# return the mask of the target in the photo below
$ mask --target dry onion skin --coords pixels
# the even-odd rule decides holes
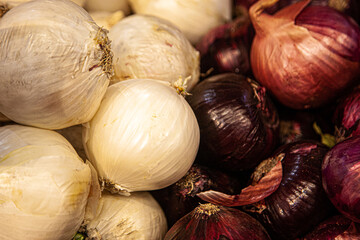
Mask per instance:
[[[189,40],[192,44],[196,44],[200,39],[203,36],[211,29],[224,23],[231,20],[232,8],[232,0],[196,0],[198,1],[190,0],[129,0],[130,5],[134,12],[140,14],[147,14],[159,17],[167,20],[171,22],[179,28]]]
[[[134,14],[121,20],[110,29],[109,37],[112,41],[112,47],[114,55],[115,82],[128,79],[141,78],[147,78],[173,82],[177,81],[179,77],[183,78],[189,78],[187,82],[187,89],[191,90],[194,85],[199,81],[200,68],[199,53],[191,44],[180,30],[168,21],[154,16]]]
[[[107,36],[107,32],[96,24],[85,10],[69,0],[34,0],[20,5],[11,9],[1,18],[0,25],[0,112],[15,122],[36,127],[51,129],[59,129],[86,122],[93,117],[108,86],[113,73],[112,66],[112,53],[110,49],[110,42]]]
[[[195,160],[200,140],[200,132],[196,117],[191,108],[182,95],[178,94],[176,90],[165,82],[148,79],[130,79],[113,84],[109,87],[95,116],[88,124],[83,124],[83,141],[88,158],[97,171],[103,187],[114,193],[127,194],[136,191],[149,191],[166,187],[174,183],[186,174]]]
[[[0,9],[2,6],[6,6],[6,8],[10,9],[19,5],[23,3],[31,1],[32,0],[0,0]],[[84,5],[87,0],[70,0],[73,2],[82,7],[84,7]]]
[[[92,240],[147,240],[162,240],[168,228],[165,215],[162,209],[158,203],[149,192],[138,192],[134,193],[129,196],[115,195],[104,192],[99,201],[95,217],[85,224],[86,235]]]
[[[84,218],[87,201],[91,185],[91,168],[82,161],[68,141],[59,134],[54,131],[13,124],[1,127],[0,128],[0,240],[20,240],[71,239],[79,228]]]

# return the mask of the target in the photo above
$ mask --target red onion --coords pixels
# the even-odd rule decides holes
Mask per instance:
[[[359,126],[360,120],[360,86],[359,86],[347,94],[342,98],[338,102],[334,113],[333,120],[336,128],[335,135],[337,142],[339,142],[351,136],[360,135],[360,124]]]
[[[176,222],[174,226],[169,229],[165,236],[164,240],[185,240],[183,239],[192,240],[233,240],[270,240],[270,238],[262,225],[256,220],[247,214],[237,209],[223,206],[219,206],[209,203],[205,204],[202,204],[197,207],[191,212]]]
[[[272,16],[263,12],[265,8],[273,5],[277,0],[260,0],[251,6],[249,12],[256,34],[252,45],[250,57],[252,69],[255,79],[272,93],[278,101],[289,107],[298,109],[311,108],[323,106],[336,98],[347,88],[353,85],[356,77],[360,72],[360,28],[352,19],[330,7],[324,6],[307,6],[310,0],[304,0],[286,7],[277,12]]]
[[[151,192],[152,194],[162,207],[167,218],[169,228],[178,220],[190,212],[201,203],[206,203],[196,196],[197,194],[211,189],[224,192],[228,194],[234,194],[240,190],[242,185],[242,181],[231,174],[197,164],[193,164],[193,165],[183,178],[170,186],[162,189]]]
[[[261,222],[273,239],[293,239],[305,234],[330,215],[333,208],[322,186],[321,175],[321,166],[322,160],[329,148],[315,141],[309,140],[303,140],[284,145],[277,150],[277,154],[282,153],[286,155],[282,161],[283,173],[283,178],[277,190],[256,207],[256,211],[252,210],[252,215]]]
[[[340,240],[353,240],[360,239],[360,233],[359,229],[360,225],[353,222],[349,219],[341,215],[336,215],[330,217],[319,224],[317,227],[300,239],[303,240],[325,240],[329,239],[329,240],[333,239]]]
[[[196,161],[205,165],[217,166],[217,168],[229,171],[240,171],[250,169],[254,167],[272,153],[278,142],[278,128],[279,124],[277,111],[271,100],[267,95],[265,88],[261,87],[258,83],[241,75],[229,73],[212,76],[206,79],[196,85],[187,99],[197,118],[200,129],[200,145]]]
[[[206,35],[205,34],[196,46],[200,53],[201,72],[208,76],[226,72],[230,72],[242,74],[250,74],[250,56],[249,58],[251,44],[254,33],[252,28],[250,25],[250,20],[248,15],[236,18],[230,22],[211,29]]]
[[[324,188],[330,200],[339,211],[347,217],[356,222],[360,222],[360,136],[357,135],[340,142],[330,149],[323,159],[322,168],[322,180]]]

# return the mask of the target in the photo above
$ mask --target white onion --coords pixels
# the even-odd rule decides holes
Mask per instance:
[[[109,30],[110,29],[118,22],[125,17],[124,12],[120,11],[113,12],[103,11],[89,11],[90,16],[91,16],[98,26]]]
[[[157,0],[129,0],[130,5],[135,13],[154,15],[169,20],[174,24],[182,31],[192,44],[196,44],[200,39],[206,33],[211,29],[226,22],[231,20],[232,4],[232,0]]]
[[[0,0],[0,6],[5,6],[10,9],[19,5],[23,3],[31,1],[32,0]],[[73,2],[82,7],[84,6],[86,0],[70,0]]]
[[[177,182],[188,170],[194,161],[199,146],[200,132],[196,118],[191,108],[184,98],[164,82],[148,79],[132,79],[115,83],[109,87],[97,112],[94,117],[88,124],[84,124],[83,140],[87,155],[97,171],[103,185],[111,191],[125,193],[136,191],[148,191],[163,188]]]
[[[69,0],[36,0],[21,4],[9,10],[0,20],[0,112],[14,121],[22,124],[51,129],[59,129],[86,122],[92,118],[97,109],[109,83],[109,78],[112,73],[112,54],[109,48],[109,43],[106,32],[97,26],[85,10]]]
[[[130,14],[130,8],[129,4],[127,0],[86,0],[84,8],[89,12],[100,11],[112,12],[121,11],[126,15]]]
[[[86,224],[86,229],[88,237],[93,240],[122,240],[162,240],[167,230],[167,224],[165,214],[160,206],[150,193],[146,192],[140,192],[134,193],[130,196],[112,195],[105,192],[100,198],[96,216]]]
[[[18,125],[7,125],[0,128],[0,240],[20,240],[71,239],[79,228],[83,220],[91,183],[91,168],[81,160],[69,142],[59,134],[53,131]]]
[[[171,23],[158,17],[135,14],[122,19],[110,29],[109,36],[112,42],[112,47],[114,54],[114,67],[117,80],[121,80],[137,78],[148,78],[172,82],[178,81],[179,77],[184,78],[189,78],[188,85],[188,91],[199,81],[200,66],[199,63],[199,52],[194,48],[183,34]]]

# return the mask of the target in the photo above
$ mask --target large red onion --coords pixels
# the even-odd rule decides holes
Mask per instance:
[[[211,165],[229,171],[240,171],[250,169],[254,167],[272,153],[278,142],[278,128],[279,124],[277,111],[267,94],[265,89],[256,82],[239,74],[229,73],[212,76],[206,79],[195,86],[187,99],[197,118],[200,129],[200,145],[197,160],[205,165]]]
[[[165,236],[164,240],[240,240],[270,240],[270,238],[262,225],[256,220],[247,214],[237,209],[228,207],[220,206],[209,203],[205,204],[201,204],[185,216],[176,222],[174,226],[169,229]]]
[[[283,104],[289,107],[298,109],[311,108],[322,106],[339,96],[343,90],[351,86],[356,81],[356,77],[360,72],[360,29],[353,19],[328,6],[307,6],[311,0],[304,0],[286,7],[272,15],[266,14],[263,10],[274,4],[278,0],[260,0],[251,6],[249,12],[256,34],[252,45],[250,57],[252,70],[256,80],[265,87]]]
[[[281,153],[285,154],[282,164],[283,170],[283,178],[277,190],[267,198],[265,198],[263,203],[258,204],[256,210],[252,213],[263,225],[273,239],[282,239],[286,240],[293,239],[305,234],[317,225],[331,214],[333,207],[326,194],[322,186],[321,175],[321,168],[322,160],[329,148],[315,141],[309,140],[303,140],[283,145],[277,150],[277,154]]]
[[[324,188],[331,201],[338,210],[347,217],[356,222],[360,222],[360,136],[357,135],[340,142],[330,149],[324,158],[322,165],[322,180]]]

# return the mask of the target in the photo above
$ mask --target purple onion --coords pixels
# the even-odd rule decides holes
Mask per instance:
[[[321,166],[322,160],[328,149],[328,148],[318,142],[310,140],[304,140],[283,145],[277,150],[277,154],[282,153],[286,155],[282,161],[283,173],[283,178],[278,189],[261,203],[256,206],[255,210],[248,207],[251,211],[253,216],[261,222],[273,239],[293,239],[305,234],[329,216],[334,209],[327,196],[322,186],[321,175]]]
[[[337,103],[333,118],[334,123],[336,128],[335,135],[338,142],[343,140],[352,136],[359,135],[360,133],[360,87],[357,87],[352,91],[339,100],[339,102]]]
[[[349,219],[341,215],[336,215],[330,217],[322,222],[314,229],[303,237],[298,240],[330,240],[334,239],[339,240],[351,240],[360,239],[360,233],[359,229],[360,225],[353,222]]]
[[[216,205],[209,203],[205,204],[201,204],[192,211],[176,222],[169,230],[166,234],[164,240],[243,240],[270,240],[270,238],[263,226],[256,220],[247,214],[238,209]]]
[[[228,171],[239,171],[251,169],[257,165],[273,152],[278,142],[278,130],[279,124],[277,111],[271,100],[267,95],[266,90],[254,81],[241,75],[232,73],[226,73],[213,76],[206,79],[195,86],[187,99],[197,118],[200,129],[200,145],[196,161],[208,166],[213,166]]]
[[[167,218],[169,228],[178,220],[190,212],[201,203],[206,203],[196,196],[198,195],[196,194],[209,190],[221,191],[230,194],[234,194],[240,191],[240,190],[245,183],[245,179],[238,178],[233,175],[216,169],[212,169],[198,164],[193,164],[193,165],[185,175],[185,176],[175,183],[168,187],[151,192],[152,194],[162,207]]]
[[[357,135],[340,142],[330,149],[323,159],[322,168],[322,178],[323,186],[329,198],[338,211],[340,212],[350,219],[356,222],[360,222],[360,136]]]

